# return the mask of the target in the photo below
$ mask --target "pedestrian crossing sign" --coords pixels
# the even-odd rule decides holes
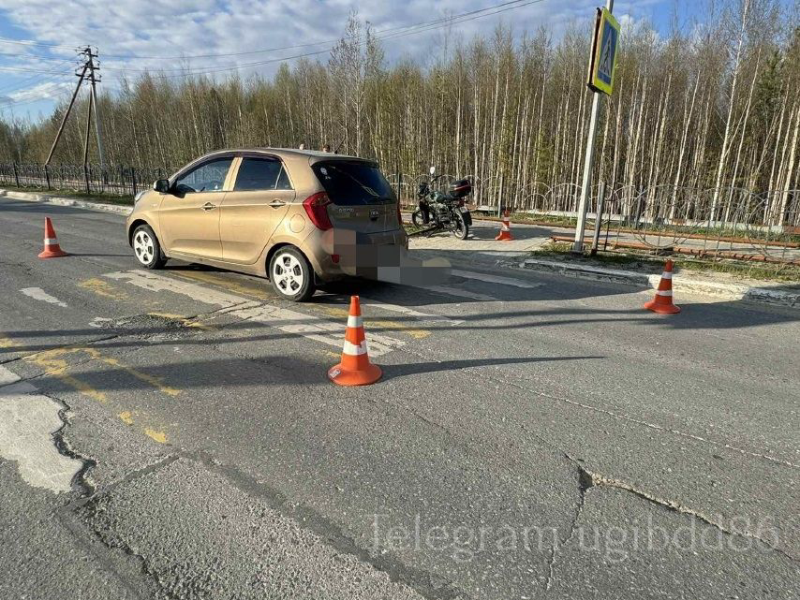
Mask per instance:
[[[619,24],[608,9],[603,8],[598,10],[595,30],[594,41],[592,48],[591,66],[588,85],[594,91],[611,95],[613,90],[614,76],[620,28]]]

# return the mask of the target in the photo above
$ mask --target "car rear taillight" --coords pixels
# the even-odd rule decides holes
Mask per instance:
[[[331,202],[326,192],[319,192],[310,196],[303,201],[304,208],[309,218],[317,228],[324,231],[333,228],[327,212],[327,207]]]
[[[398,198],[397,205],[397,216],[398,226],[402,226],[402,221],[401,208],[399,199]]]

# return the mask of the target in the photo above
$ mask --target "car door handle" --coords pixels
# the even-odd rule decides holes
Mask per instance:
[[[276,200],[269,203],[268,205],[273,208],[278,208],[283,206],[286,204],[285,202]]]
[[[209,202],[208,202],[202,206],[201,209],[205,211],[211,210],[216,208],[216,205],[213,204]]]

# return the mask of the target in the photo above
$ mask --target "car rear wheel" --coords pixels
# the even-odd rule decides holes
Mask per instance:
[[[158,269],[163,267],[166,262],[166,259],[161,251],[160,245],[156,237],[151,228],[147,225],[140,225],[135,230],[132,237],[132,245],[136,258],[142,266],[148,269]]]
[[[283,298],[295,302],[301,302],[306,301],[312,297],[315,291],[314,278],[314,272],[305,256],[294,247],[287,246],[281,248],[272,256],[269,269],[270,279],[274,290]]]

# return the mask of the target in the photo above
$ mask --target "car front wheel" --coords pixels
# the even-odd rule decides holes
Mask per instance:
[[[276,251],[270,262],[269,273],[272,287],[282,298],[295,302],[301,302],[306,301],[312,297],[315,291],[314,278],[314,272],[305,256],[298,250],[290,246],[286,246]]]
[[[160,245],[156,237],[151,228],[147,225],[140,225],[135,230],[132,237],[132,245],[136,258],[142,266],[148,269],[158,269],[164,266],[166,260],[161,251]]]

